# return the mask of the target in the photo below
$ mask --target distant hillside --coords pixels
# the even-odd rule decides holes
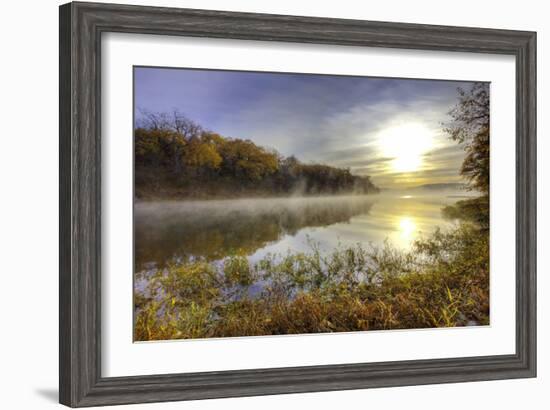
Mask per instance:
[[[466,184],[460,183],[436,183],[434,184],[424,184],[413,188],[411,189],[426,190],[466,190],[467,186]]]

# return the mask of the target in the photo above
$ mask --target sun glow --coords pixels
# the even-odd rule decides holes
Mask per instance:
[[[395,172],[413,172],[418,171],[422,168],[424,154],[433,148],[433,132],[423,125],[418,123],[407,123],[383,130],[378,136],[378,141],[382,154],[386,157],[391,158],[391,169]]]
[[[412,218],[406,216],[399,219],[399,229],[401,240],[404,242],[410,242],[414,238],[417,228],[416,224]]]
[[[413,234],[416,229],[416,224],[415,224],[413,219],[406,216],[399,220],[399,231],[401,232],[401,236],[404,238],[409,239]]]

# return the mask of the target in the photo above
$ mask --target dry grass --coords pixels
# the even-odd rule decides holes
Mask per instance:
[[[489,323],[489,248],[487,232],[478,229],[472,225],[464,223],[454,231],[445,233],[437,231],[430,237],[417,241],[412,251],[407,253],[396,250],[388,244],[380,248],[339,248],[326,257],[313,244],[311,252],[292,254],[281,257],[270,256],[252,266],[243,255],[229,256],[221,266],[203,261],[188,262],[158,272],[149,280],[147,289],[135,297],[136,320],[135,339],[139,341],[150,340],[289,334],[462,326]]]

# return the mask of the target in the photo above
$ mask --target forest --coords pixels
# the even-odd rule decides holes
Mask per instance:
[[[142,112],[135,131],[135,191],[137,199],[177,199],[194,198],[198,199],[298,195],[370,194],[380,192],[368,176],[353,175],[349,170],[321,164],[303,163],[293,156],[285,157],[276,151],[259,146],[249,140],[225,137],[204,129],[181,113],[175,111],[171,113],[160,113]]]

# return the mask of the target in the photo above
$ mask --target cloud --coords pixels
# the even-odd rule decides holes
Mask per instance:
[[[381,153],[378,139],[381,131],[389,127],[410,122],[420,123],[432,132],[434,137],[434,149],[424,155],[424,167],[417,179],[454,177],[464,155],[463,151],[442,132],[442,122],[448,121],[447,112],[456,102],[456,87],[468,87],[467,83],[438,81],[314,75],[185,70],[142,69],[136,76],[136,106],[156,111],[164,109],[171,104],[207,128],[229,137],[249,139],[260,145],[272,148],[287,156],[293,155],[306,162],[322,162],[341,167],[350,167],[353,172],[371,175],[375,181],[385,181],[390,184],[399,184],[412,178],[391,172],[391,159]]]

